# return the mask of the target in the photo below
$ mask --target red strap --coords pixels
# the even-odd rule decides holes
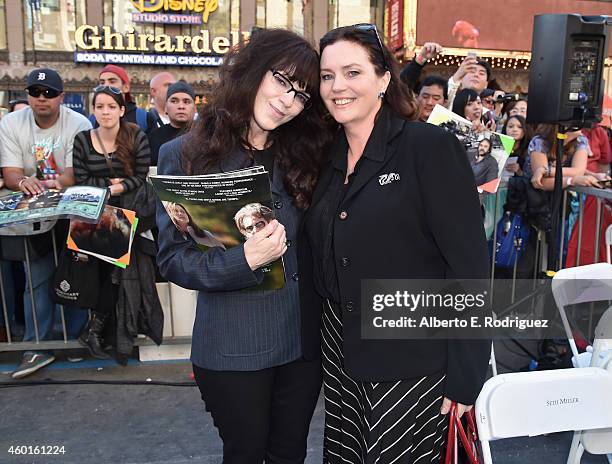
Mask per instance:
[[[475,418],[473,409],[465,414],[468,425],[466,433],[460,419],[457,414],[457,406],[456,402],[452,402],[449,414],[449,429],[446,446],[446,451],[444,464],[453,464],[457,463],[457,456],[456,435],[458,434],[465,450],[470,464],[478,464],[480,460],[479,458],[480,454],[478,451],[478,438],[477,429],[475,423]]]

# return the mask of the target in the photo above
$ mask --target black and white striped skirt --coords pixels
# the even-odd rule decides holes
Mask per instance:
[[[409,464],[438,463],[447,432],[448,422],[447,417],[440,414],[443,396],[445,373],[439,373],[416,379],[377,383],[356,381],[347,375],[343,367],[342,338],[342,322],[336,309],[328,303],[325,307],[322,326],[325,411],[324,448],[324,463],[333,464],[347,463],[362,464]]]

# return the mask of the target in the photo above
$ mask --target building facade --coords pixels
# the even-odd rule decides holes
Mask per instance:
[[[384,32],[385,42],[402,62],[410,59],[423,43],[433,41],[441,43],[446,51],[427,67],[427,71],[450,75],[469,50],[475,50],[493,65],[497,82],[508,91],[527,91],[528,72],[533,14],[552,12],[578,12],[584,14],[612,14],[612,3],[608,0],[513,0],[522,8],[507,9],[507,1],[453,0],[0,0],[0,107],[5,107],[10,99],[22,97],[28,72],[35,67],[47,66],[57,69],[65,80],[68,106],[87,112],[91,90],[96,84],[99,71],[105,63],[114,63],[125,67],[130,75],[133,92],[140,106],[148,106],[148,82],[156,72],[166,70],[194,85],[199,95],[204,95],[217,78],[217,70],[223,56],[232,45],[248,39],[252,27],[280,27],[295,31],[314,43],[330,28],[357,23],[374,23]],[[611,79],[608,79],[608,94],[612,95]],[[611,78],[609,62],[605,75]]]

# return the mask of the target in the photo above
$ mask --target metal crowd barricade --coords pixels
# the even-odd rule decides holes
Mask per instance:
[[[603,216],[604,200],[612,200],[612,189],[601,189],[590,187],[573,186],[563,191],[562,216],[566,218],[569,202],[569,195],[578,195],[579,201],[578,217],[574,226],[577,230],[576,265],[592,264],[600,261],[599,254],[601,240],[605,239],[601,231]],[[546,234],[541,230],[532,229],[532,233],[536,233],[537,235],[532,281],[533,281],[532,289],[534,291],[539,277],[547,269],[547,252],[548,244],[546,240]],[[496,258],[497,224],[503,216],[504,212],[501,202],[501,193],[505,187],[501,185],[495,197],[494,226],[492,236],[493,245],[491,256],[491,275],[490,280],[491,302],[495,294]],[[583,232],[584,226],[584,207],[585,201],[588,196],[595,197],[597,205],[597,211],[595,219],[595,234],[591,237],[585,237]],[[581,257],[581,253],[583,240],[593,240],[595,253],[592,262],[585,262]],[[515,261],[512,271],[511,298],[509,302],[514,303],[516,298],[516,288],[518,260]],[[559,256],[563,256],[566,243],[572,238],[566,236],[566,227],[563,226],[560,233]],[[565,267],[565,263],[560,259],[561,267]]]
[[[59,304],[62,332],[61,339],[53,340],[42,340],[39,328],[39,319],[34,296],[34,288],[31,270],[31,258],[27,243],[27,238],[23,237],[25,276],[27,280],[29,291],[24,297],[29,299],[32,309],[32,318],[35,341],[17,341],[12,330],[6,294],[5,281],[2,268],[0,265],[0,296],[7,341],[0,343],[0,352],[36,350],[52,350],[81,348],[80,344],[74,339],[69,339],[66,321],[65,307]],[[158,284],[158,293],[164,304],[163,308],[165,314],[164,345],[177,344],[191,344],[191,336],[187,336],[185,329],[181,335],[175,332],[175,319],[173,289],[179,288],[171,284]],[[57,267],[60,252],[63,248],[58,243],[53,228],[52,237],[54,262]],[[154,345],[153,341],[144,336],[138,336],[134,341],[135,346],[147,346]]]
[[[4,274],[0,266],[0,288],[2,308],[5,324],[7,339],[7,343],[0,343],[0,352],[5,351],[16,351],[38,349],[52,349],[65,346],[75,346],[75,342],[70,343],[68,340],[64,306],[60,305],[60,314],[62,329],[63,341],[57,340],[40,340],[40,335],[37,310],[34,295],[34,288],[31,270],[31,259],[27,241],[28,237],[24,236],[22,240],[22,244],[25,258],[24,264],[27,269],[24,269],[29,291],[26,297],[29,298],[32,311],[32,317],[35,341],[30,341],[14,342],[11,330],[11,319],[9,318],[8,305],[6,299],[6,290],[4,287]],[[56,267],[58,263],[58,248],[54,229],[52,229],[52,237],[54,261]]]
[[[577,266],[585,264],[593,264],[599,262],[599,253],[602,237],[601,230],[604,202],[606,200],[612,200],[612,189],[600,189],[592,187],[586,187],[575,186],[568,190],[575,192],[579,195],[579,215],[577,223],[578,231],[577,230],[578,238],[576,264]],[[584,210],[584,200],[589,196],[596,198],[596,216],[595,220],[594,251],[594,258],[592,263],[581,262],[581,247],[583,238]],[[563,207],[563,211],[564,217],[566,212],[566,203],[564,200]],[[562,235],[561,245],[560,249],[563,250],[564,243]],[[586,237],[587,241],[591,238]]]

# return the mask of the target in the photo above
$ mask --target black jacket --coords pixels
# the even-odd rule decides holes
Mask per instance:
[[[473,404],[483,384],[487,369],[491,346],[489,340],[365,340],[361,338],[361,279],[403,279],[488,278],[489,260],[478,197],[472,172],[464,151],[455,138],[436,126],[404,120],[385,107],[381,112],[366,146],[360,166],[336,214],[334,222],[334,253],[342,306],[344,367],[354,379],[372,381],[393,381],[419,377],[443,370],[447,372],[445,396],[465,404]],[[308,262],[307,255],[310,246],[321,246],[302,239],[300,243],[300,284],[304,307],[321,307],[322,301],[312,300],[313,281],[309,278],[313,262]],[[334,169],[330,161],[323,171],[311,202],[315,205],[325,193]],[[348,145],[344,131],[340,131],[332,148],[330,158],[347,156]],[[391,173],[399,174],[399,181],[384,183],[379,176]],[[304,221],[314,220],[310,217],[311,208]]]
[[[423,70],[424,66],[416,62],[416,59],[411,59],[402,70],[400,75],[401,79],[413,92],[418,93],[418,89],[420,85],[420,77]]]

